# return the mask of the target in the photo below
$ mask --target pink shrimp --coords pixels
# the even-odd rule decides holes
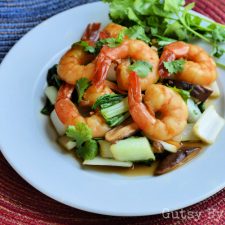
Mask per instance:
[[[187,107],[180,95],[175,92],[171,89],[163,85],[159,84],[151,84],[147,89],[145,93],[144,99],[144,103],[142,103],[142,98],[140,82],[138,77],[135,72],[131,72],[129,78],[128,100],[130,113],[134,121],[140,129],[144,132],[146,136],[152,139],[165,140],[169,140],[183,131],[187,123],[187,119],[188,115]]]

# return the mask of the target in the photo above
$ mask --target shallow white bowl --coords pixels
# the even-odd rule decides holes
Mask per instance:
[[[39,113],[43,105],[43,95],[46,84],[46,72],[56,62],[62,54],[73,42],[78,41],[88,23],[100,21],[104,25],[109,22],[107,5],[98,2],[74,8],[57,15],[47,20],[24,36],[11,50],[2,63],[0,70],[1,83],[0,94],[0,138],[1,150],[8,161],[19,174],[34,187],[52,198],[67,205],[88,211],[108,215],[127,216],[148,215],[160,213],[164,210],[175,210],[198,202],[214,194],[225,186],[225,165],[224,161],[225,157],[224,147],[225,143],[225,129],[220,135],[216,143],[208,148],[193,160],[184,166],[174,171],[159,177],[146,176],[128,177],[113,173],[112,174],[82,169],[80,165],[71,155],[63,153],[55,141],[56,137],[55,132],[51,126],[48,118]],[[217,102],[219,112],[224,118],[224,103],[225,71],[219,70],[220,76],[219,80],[222,96]]]

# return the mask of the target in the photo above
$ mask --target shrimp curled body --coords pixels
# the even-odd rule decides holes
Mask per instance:
[[[131,116],[140,129],[144,132],[146,136],[152,139],[164,140],[168,140],[181,133],[184,129],[187,123],[188,112],[187,107],[181,96],[169,88],[163,85],[159,84],[153,84],[148,87],[145,93],[144,99],[144,103],[142,103],[142,99],[141,90],[140,86],[139,79],[135,73],[131,73],[129,77],[130,82],[128,92],[128,99]]]
[[[73,47],[64,54],[59,63],[57,71],[61,79],[68,83],[69,84],[76,84],[76,81],[80,79],[81,78],[85,77],[89,79],[92,79],[95,69],[95,63],[93,55],[89,54],[83,50],[84,49],[80,46],[76,45]]]
[[[198,46],[178,41],[165,46],[164,50],[160,58],[159,65],[159,75],[162,77],[166,77],[169,75],[167,70],[164,67],[163,62],[173,61],[176,59],[181,59],[181,58],[186,60],[182,71],[175,75],[176,79],[188,82],[195,84],[204,85],[208,85],[215,81],[217,77],[216,65],[214,61],[208,54],[204,49]]]
[[[139,40],[132,40],[128,39],[123,41],[123,43],[117,47],[113,48],[106,46],[102,48],[100,53],[97,58],[96,67],[96,74],[93,80],[96,85],[102,84],[106,78],[109,68],[112,62],[121,62],[121,60],[126,59],[133,58],[131,59],[149,62],[152,66],[152,71],[150,71],[146,77],[140,79],[141,87],[142,90],[146,90],[148,85],[155,83],[158,79],[158,64],[159,60],[157,52],[155,51],[144,42]],[[117,82],[120,89],[124,90],[128,90],[128,83],[129,71],[124,72],[124,69],[122,73],[117,73]]]
[[[55,106],[55,110],[57,115],[62,123],[66,125],[75,125],[79,122],[85,123],[92,131],[93,138],[94,137],[104,137],[105,133],[110,130],[109,126],[106,124],[104,120],[99,113],[96,113],[88,117],[83,117],[74,103],[70,100],[74,87],[73,85],[68,84],[64,83],[60,88],[58,92],[57,100]]]

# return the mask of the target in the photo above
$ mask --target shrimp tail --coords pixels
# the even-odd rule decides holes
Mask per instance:
[[[164,66],[164,62],[170,62],[183,57],[186,56],[189,50],[189,46],[185,44],[186,43],[179,41],[181,42],[174,42],[170,44],[165,47],[163,52],[160,58],[159,65],[159,75],[161,78],[165,78],[170,76],[171,75],[168,71]]]
[[[89,23],[87,27],[81,38],[82,41],[86,41],[95,42],[98,40],[99,36],[101,23]]]
[[[132,71],[129,75],[129,85],[128,94],[130,98],[130,102],[134,104],[135,103],[140,103],[142,101],[141,88],[140,82],[138,77],[136,73],[137,72]]]
[[[95,75],[92,81],[93,85],[96,85],[97,87],[102,85],[106,79],[109,68],[111,64],[112,60],[106,57],[104,53],[104,48],[103,50],[102,48],[103,52],[102,50],[101,52],[97,58],[95,73]]]
[[[129,75],[129,79],[128,98],[128,102],[131,116],[135,123],[137,124],[140,129],[145,130],[147,126],[148,126],[155,123],[156,120],[155,119],[151,114],[146,107],[142,102],[141,86],[140,83],[139,79],[136,73],[137,72],[131,72]]]

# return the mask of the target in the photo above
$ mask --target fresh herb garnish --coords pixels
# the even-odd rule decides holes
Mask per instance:
[[[46,115],[50,115],[51,113],[54,109],[54,104],[53,106],[48,98],[46,98],[46,101],[44,106],[41,111],[42,114]]]
[[[129,70],[136,72],[139,77],[143,78],[147,76],[150,71],[152,71],[152,66],[149,62],[143,61],[137,61],[135,62],[131,65],[129,66]]]
[[[191,3],[184,7],[185,1],[183,0],[154,0],[150,1],[136,0],[135,1],[131,0],[102,0],[110,4],[110,17],[112,21],[128,27],[136,25],[141,25],[150,39],[160,39],[157,37],[161,36],[177,40],[190,42],[192,40],[198,38],[203,40],[212,46],[214,50],[212,54],[216,57],[220,57],[225,53],[224,49],[218,45],[225,42],[225,25],[220,24],[192,13],[190,10],[194,7],[195,3]],[[225,63],[221,64],[221,66],[225,67]]]
[[[79,41],[81,42],[78,42],[74,44],[73,45],[73,46],[77,44],[78,45],[82,46],[84,49],[84,51],[91,53],[95,53],[95,47],[90,45],[88,42],[84,41]]]
[[[76,88],[78,96],[78,103],[81,101],[85,91],[90,85],[90,81],[86,78],[80,78],[76,83]]]
[[[134,25],[136,26],[133,26],[124,30],[124,34],[130,38],[130,39],[134,39],[141,40],[147,43],[151,42],[150,41],[150,38],[147,36],[143,27],[138,25]]]
[[[98,153],[98,145],[96,141],[96,140],[91,139],[91,140],[86,141],[82,146],[78,148],[76,152],[77,152],[78,156],[84,160],[90,160],[96,157]]]
[[[165,68],[166,68],[170,75],[171,74],[177,74],[177,73],[182,71],[184,66],[185,62],[184,60],[173,60],[175,61],[167,62],[163,62]]]
[[[58,90],[60,86],[61,86],[62,82],[62,81],[59,77],[58,73],[57,72],[57,65],[54,65],[53,67],[48,70],[47,77],[47,82],[48,86],[53,86],[57,88]]]
[[[78,148],[85,142],[91,140],[92,136],[92,132],[90,128],[84,123],[80,122],[81,123],[77,123],[76,126],[68,126],[66,133],[67,137],[72,138],[70,139],[75,140]]]

